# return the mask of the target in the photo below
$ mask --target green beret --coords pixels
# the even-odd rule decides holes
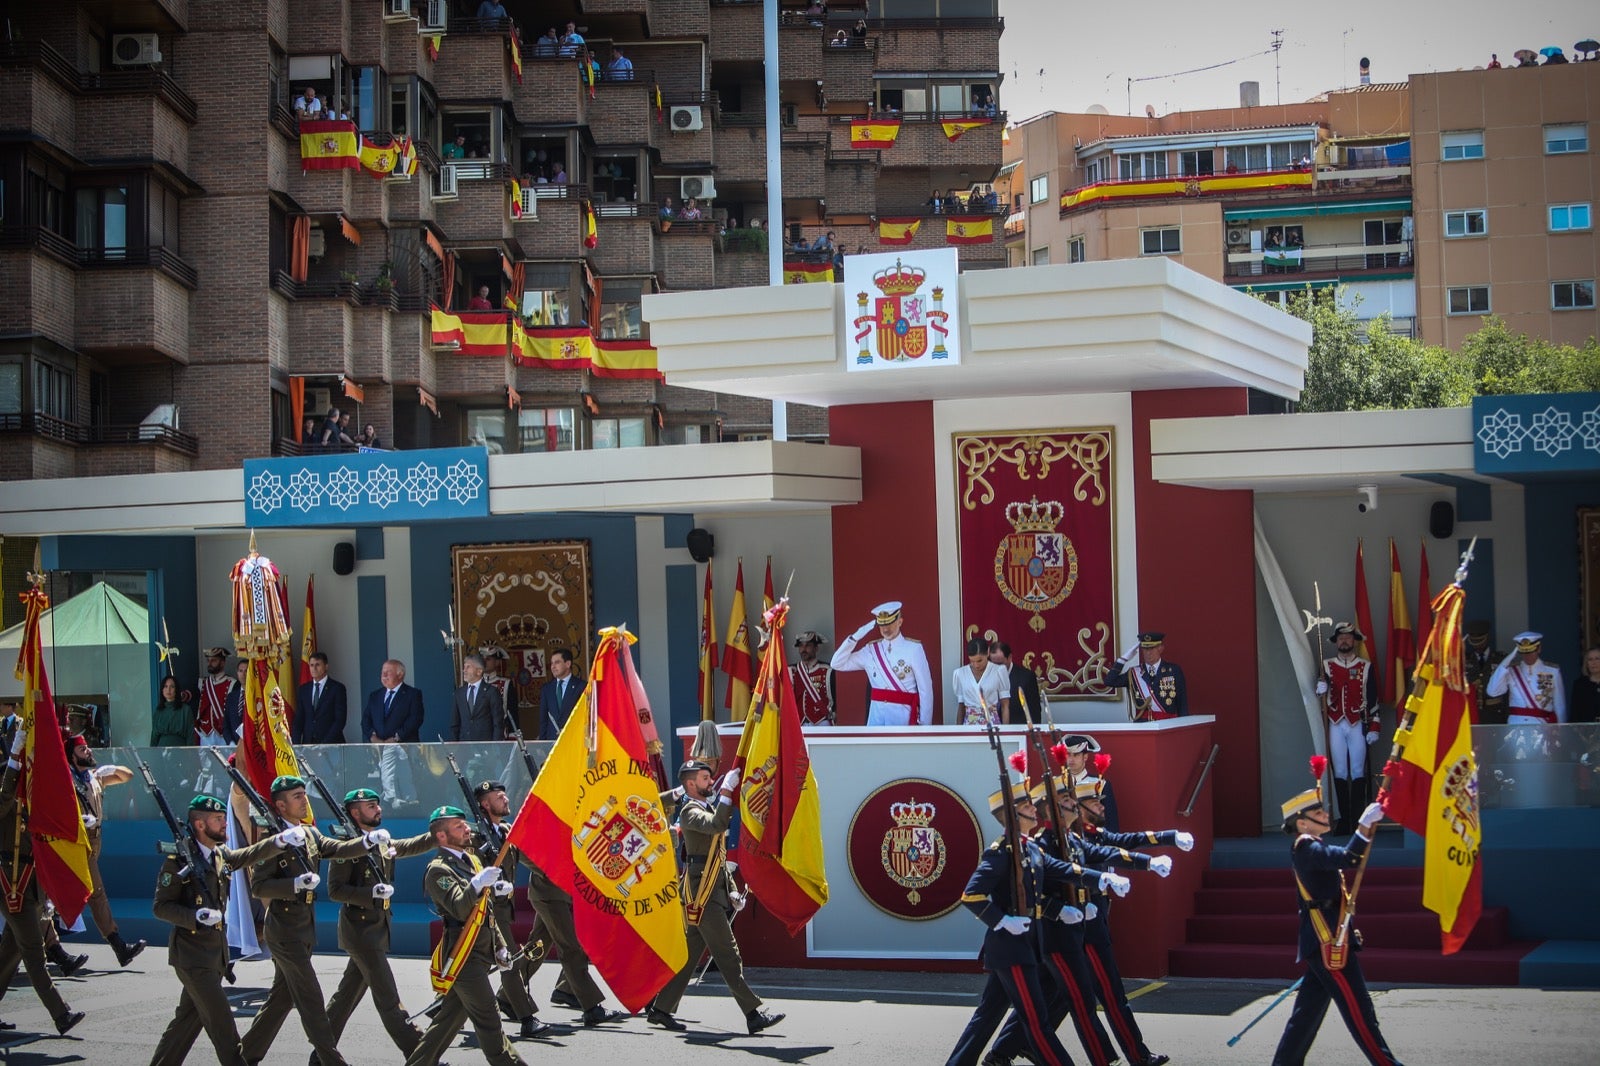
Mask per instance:
[[[270,791],[274,797],[281,793],[290,791],[298,788],[302,789],[306,788],[306,781],[300,777],[293,775],[283,775],[276,778],[271,784]]]
[[[226,813],[227,809],[224,803],[220,800],[208,795],[200,794],[194,796],[189,803],[188,808],[189,812]]]
[[[381,798],[377,792],[368,788],[358,788],[348,791],[342,801],[347,806],[358,801],[377,801]]]
[[[429,820],[430,830],[436,822],[454,818],[466,819],[467,815],[462,809],[451,805],[444,805],[437,807],[430,815]]]

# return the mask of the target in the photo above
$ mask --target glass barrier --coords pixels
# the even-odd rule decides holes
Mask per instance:
[[[1507,809],[1600,806],[1600,723],[1554,725],[1476,725],[1471,732],[1477,762],[1480,803],[1484,809]]]

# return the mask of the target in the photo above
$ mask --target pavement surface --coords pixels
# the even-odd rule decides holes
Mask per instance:
[[[515,1043],[526,1062],[641,1063],[658,1066],[821,1062],[867,1066],[925,1066],[944,1062],[975,1003],[982,976],[840,971],[753,970],[748,977],[771,1009],[788,1012],[784,1023],[755,1037],[747,1036],[741,1015],[714,972],[690,992],[677,1014],[691,1029],[678,1035],[647,1026],[641,1017],[587,1031],[577,1021],[577,1013],[547,1003],[558,969],[548,964],[533,979],[542,1017],[562,1027],[553,1039]],[[1378,1017],[1390,1045],[1407,1066],[1447,1066],[1523,1062],[1552,1066],[1591,1066],[1600,1061],[1600,991],[1379,986],[1374,995]],[[128,1065],[147,1063],[179,997],[179,985],[165,962],[165,946],[153,945],[127,970],[116,970],[108,946],[77,946],[91,955],[90,968],[58,984],[71,1005],[89,1015],[68,1037],[61,1039],[21,974],[0,1005],[0,1016],[19,1028],[0,1035],[0,1064],[24,1066],[84,1063]],[[1149,1046],[1181,1065],[1268,1063],[1289,1010],[1286,1000],[1230,1049],[1226,1044],[1281,992],[1283,986],[1252,982],[1178,979],[1163,981],[1129,980],[1128,986]],[[340,1045],[351,1066],[392,1066],[402,1061],[367,1002],[360,1005]],[[1331,1010],[1309,1061],[1317,1066],[1356,1066],[1365,1061]],[[229,988],[243,1031],[271,982],[271,965],[263,962],[238,964],[239,982]],[[426,960],[405,958],[393,960],[403,999],[415,1011],[429,1003]],[[310,1048],[291,1016],[266,1062],[267,1066],[303,1066]],[[325,995],[330,994],[345,963],[342,956],[317,957]],[[481,1053],[458,1042],[446,1060],[458,1066],[483,1061]],[[215,1061],[203,1034],[187,1060],[196,1064]],[[1068,1025],[1064,1043],[1077,1049]]]

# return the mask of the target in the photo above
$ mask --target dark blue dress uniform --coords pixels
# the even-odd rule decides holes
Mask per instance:
[[[1298,944],[1300,957],[1309,966],[1273,1059],[1273,1066],[1299,1066],[1304,1063],[1331,1001],[1335,1005],[1368,1061],[1379,1066],[1400,1066],[1383,1039],[1360,966],[1357,940],[1354,936],[1342,970],[1328,970],[1322,959],[1320,934],[1336,934],[1340,903],[1345,889],[1342,871],[1357,866],[1369,843],[1358,832],[1345,847],[1324,843],[1310,834],[1298,836],[1292,848],[1292,867],[1302,889]]]
[[[1050,890],[1059,885],[1098,883],[1101,874],[1045,855],[1033,841],[1025,842],[1024,894],[1021,915],[1033,919],[1028,931],[1019,935],[997,928],[1000,920],[1016,912],[1011,901],[1015,886],[1010,844],[1002,837],[986,849],[963,894],[962,901],[988,929],[981,954],[989,978],[980,996],[979,1004],[945,1066],[975,1066],[990,1035],[999,1024],[1008,1007],[1015,1008],[1024,1019],[1024,1032],[1031,1054],[1038,1066],[1070,1066],[1072,1060],[1048,1023],[1048,1003],[1040,983],[1042,905]]]
[[[1117,661],[1107,672],[1106,682],[1109,686],[1119,688],[1127,687],[1132,690],[1135,716],[1139,721],[1158,720],[1186,715],[1188,711],[1186,681],[1181,667],[1163,659],[1152,672],[1141,661],[1127,666]],[[1140,687],[1130,675],[1141,673],[1153,699],[1154,706],[1141,696]]]

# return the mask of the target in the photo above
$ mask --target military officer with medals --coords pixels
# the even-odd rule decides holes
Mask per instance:
[[[1367,747],[1378,740],[1380,720],[1376,673],[1372,663],[1357,653],[1357,644],[1367,638],[1352,623],[1342,622],[1335,625],[1330,640],[1335,644],[1336,654],[1324,660],[1315,691],[1322,698],[1328,725],[1329,754],[1339,815],[1338,832],[1348,832],[1352,812],[1365,806],[1367,798]]]
[[[803,725],[833,725],[836,721],[836,686],[833,667],[817,659],[818,648],[826,641],[815,631],[808,630],[801,633],[794,642],[799,659],[788,668]]]
[[[227,707],[229,695],[239,681],[225,673],[229,652],[225,647],[215,646],[205,650],[208,675],[200,681],[195,720],[196,744],[203,747],[223,746],[229,743],[227,736]]]
[[[1558,665],[1541,660],[1542,633],[1527,631],[1516,635],[1514,648],[1497,667],[1486,685],[1486,694],[1493,697],[1506,696],[1508,706],[1507,723],[1513,725],[1564,724],[1567,719],[1566,692]]]
[[[936,697],[928,660],[920,642],[903,635],[903,604],[899,601],[887,601],[873,609],[873,619],[841,642],[830,663],[833,671],[863,671],[867,674],[870,690],[867,726],[938,725]],[[869,642],[867,638],[875,631],[878,639]]]
[[[547,1034],[554,1026],[537,1018],[538,1008],[529,991],[529,982],[539,967],[543,953],[533,945],[538,929],[536,923],[527,945],[517,952],[517,959],[501,972],[496,1000],[500,1010],[510,1020],[520,1023],[519,1038],[533,1038]],[[475,838],[477,854],[484,865],[495,864],[511,824],[509,800],[504,784],[494,779],[480,782],[474,789],[474,797],[491,831],[490,838]],[[514,848],[507,850],[500,862],[503,877],[496,885],[492,908],[494,921],[502,940],[508,945],[515,945],[513,887],[518,864],[525,861]]]
[[[1492,635],[1489,622],[1481,619],[1467,622],[1463,631],[1463,663],[1466,679],[1471,684],[1474,697],[1471,712],[1473,724],[1506,724],[1505,696],[1489,697],[1486,691],[1488,682],[1503,655],[1492,646]]]
[[[279,819],[304,831],[304,843],[275,858],[256,860],[251,880],[252,894],[266,902],[264,945],[271,950],[274,976],[268,995],[241,1041],[246,1060],[255,1063],[264,1059],[292,1006],[299,1014],[303,1028],[323,1066],[343,1066],[312,960],[316,945],[315,906],[321,860],[358,857],[369,848],[390,844],[389,832],[379,827],[346,841],[331,840],[307,822],[311,810],[304,779],[285,774],[271,782],[271,800]]]
[[[188,827],[205,865],[197,869],[183,852],[177,850],[165,859],[158,878],[153,905],[154,917],[171,924],[168,959],[183,989],[175,1013],[159,1040],[150,1066],[180,1066],[203,1028],[216,1051],[217,1061],[225,1066],[245,1066],[238,1031],[223,984],[230,963],[225,918],[232,870],[275,857],[286,847],[304,844],[305,831],[296,826],[240,850],[226,847],[228,809],[222,801],[207,795],[195,795],[188,804]]]
[[[329,899],[342,904],[338,926],[338,945],[350,958],[326,1011],[336,1044],[355,1008],[370,988],[375,1008],[386,1031],[402,1053],[409,1056],[423,1036],[402,1004],[388,957],[391,940],[390,901],[394,893],[394,877],[397,860],[422,855],[435,848],[432,836],[427,832],[378,847],[361,856],[333,861],[329,873]],[[383,820],[379,794],[369,788],[358,788],[345,794],[342,804],[356,832],[364,833],[379,829]]]
[[[1130,646],[1107,674],[1106,683],[1112,687],[1130,689],[1133,706],[1132,721],[1156,721],[1183,716],[1188,712],[1186,681],[1181,667],[1163,658],[1165,634],[1156,630],[1138,633],[1136,644]]]
[[[460,968],[424,1036],[406,1060],[406,1066],[435,1066],[469,1019],[485,1057],[493,1066],[524,1066],[503,1030],[489,974],[498,966],[509,966],[510,956],[495,920],[474,921],[479,896],[485,889],[510,896],[510,884],[496,865],[484,866],[472,848],[473,835],[464,810],[448,805],[435,808],[429,819],[429,833],[438,850],[424,874],[424,892],[443,923],[443,936],[434,959],[451,959],[465,936],[472,938]]]
[[[708,764],[692,758],[679,768],[678,777],[684,794],[676,813],[675,827],[679,834],[679,862],[682,873],[687,939],[687,962],[647,1006],[646,1016],[648,1023],[677,1032],[688,1028],[673,1017],[706,949],[710,954],[746,1020],[748,1032],[753,1035],[782,1021],[786,1014],[765,1012],[762,1001],[744,979],[742,960],[730,921],[744,901],[735,900],[730,872],[725,865],[725,836],[734,812],[739,770],[730,770],[717,783]]]

